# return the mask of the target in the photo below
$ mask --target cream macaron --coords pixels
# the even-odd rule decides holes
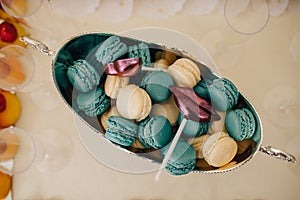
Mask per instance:
[[[177,60],[166,70],[173,79],[176,85],[180,87],[185,87],[192,88],[201,80],[201,76],[199,68],[192,60],[185,58],[181,58]]]
[[[129,81],[129,77],[122,77],[110,75],[107,75],[107,77],[105,81],[104,88],[106,95],[113,99],[116,99],[119,91],[122,88],[128,85]]]
[[[124,118],[140,121],[146,118],[149,114],[151,110],[152,104],[150,96],[149,96],[145,90],[133,84],[130,84],[119,90],[118,96],[116,102],[117,109],[121,116],[126,117]]]
[[[209,136],[204,143],[202,149],[203,156],[207,163],[212,166],[217,167],[221,167],[227,164],[232,161],[232,160],[235,156],[237,152],[238,147],[236,141],[230,137],[227,133],[223,132],[218,132]]]
[[[167,100],[161,103],[155,104],[153,105],[151,110],[150,115],[154,116],[158,115],[166,117],[170,122],[172,126],[176,124],[178,119],[179,111],[176,106],[175,101],[173,97],[174,96],[170,96]]]

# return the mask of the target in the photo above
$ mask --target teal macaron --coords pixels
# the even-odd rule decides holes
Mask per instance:
[[[94,117],[98,116],[103,113],[109,108],[110,104],[110,99],[105,93],[103,89],[99,87],[97,87],[97,88],[87,93],[81,93],[77,96],[76,101],[78,108],[84,112],[87,116]]]
[[[103,43],[101,43],[95,53],[95,56],[98,61],[104,65],[113,62],[119,58],[120,57],[127,53],[127,45],[121,41],[119,37],[115,35],[108,37]]]
[[[140,131],[138,136],[142,142],[143,141],[148,145],[156,149],[162,148],[170,142],[172,138],[172,128],[170,123],[168,119],[162,116],[154,116],[150,118],[150,119],[146,124],[143,132]]]
[[[145,89],[154,103],[159,103],[167,100],[171,94],[169,88],[169,87],[174,85],[174,82],[170,75],[166,72],[162,71],[153,71],[144,76],[144,77],[141,83],[141,87]]]
[[[191,120],[187,120],[187,121],[183,129],[183,133],[188,136],[191,137],[197,137],[201,135],[206,134],[209,128],[210,124],[210,122],[199,122]],[[180,113],[178,117],[178,123],[180,124],[182,121],[184,117],[182,113]]]
[[[167,163],[166,168],[166,169],[170,174],[175,175],[182,175],[187,174],[192,171],[195,167],[196,161],[196,153],[194,149],[191,145],[186,142],[182,140],[180,140],[176,145],[172,153],[170,158]],[[170,146],[170,144],[169,144],[160,150],[160,152],[163,158],[167,153]]]
[[[145,140],[144,139],[143,134],[144,136],[144,129],[146,125],[151,118],[149,116],[147,117],[143,120],[138,123],[138,138],[140,142],[142,145],[143,146],[146,148],[151,148],[151,146],[147,144]]]
[[[140,58],[141,60],[141,65],[144,66],[151,66],[151,56],[149,48],[147,44],[143,42],[137,45],[129,46],[128,49],[128,57],[131,58]]]
[[[90,65],[87,61],[82,59],[77,59],[79,60],[74,61],[72,65],[68,67],[67,72],[67,76],[72,85],[79,91],[82,92],[88,92],[90,91],[98,85],[100,81],[100,77],[98,73],[94,67]]]
[[[223,111],[227,111],[227,110],[232,108],[237,102],[239,97],[239,93],[237,87],[229,80],[225,78],[218,78],[213,80],[212,84],[208,85],[208,89],[210,97],[212,104],[213,108],[215,106],[218,110]]]
[[[237,109],[229,111],[226,116],[225,121],[225,125],[228,132],[231,137],[238,141],[251,138],[254,134],[256,129],[256,123],[255,118],[253,114],[249,109],[243,108],[241,109]]]
[[[137,136],[138,126],[137,124],[130,120],[119,116],[110,116],[106,121],[108,127],[105,134],[105,137],[111,141],[118,144],[122,146],[131,146],[135,141]]]
[[[195,88],[193,88],[195,92],[198,96],[207,100],[210,100],[209,89],[208,91],[208,86],[210,82],[209,80],[206,80],[202,78],[194,87]]]

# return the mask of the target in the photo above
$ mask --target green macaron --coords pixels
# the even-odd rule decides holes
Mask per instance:
[[[241,108],[243,109],[237,109],[229,111],[226,116],[225,121],[225,125],[228,132],[231,137],[238,141],[251,138],[254,134],[256,129],[256,124],[254,116],[251,111],[245,108]]]
[[[78,108],[84,112],[87,116],[95,117],[98,116],[103,113],[109,108],[110,104],[110,99],[105,93],[103,89],[99,87],[97,87],[97,88],[87,93],[81,93],[77,96],[76,101]]]
[[[122,42],[118,36],[114,35],[113,35],[108,38],[102,43],[99,46],[95,53],[95,56],[98,61],[104,65],[113,62],[123,55],[127,52],[127,48],[126,44]]]
[[[93,66],[90,65],[86,60],[80,59],[75,61],[74,61],[72,65],[68,67],[67,74],[67,76],[69,80],[76,89],[81,92],[88,92],[90,91],[98,85],[100,81],[100,77],[98,73]]]
[[[208,130],[210,125],[210,122],[199,122],[191,120],[187,120],[187,121],[183,129],[183,133],[188,136],[191,137],[197,137],[203,134],[207,133]],[[184,117],[182,113],[180,113],[178,117],[178,123],[180,124],[182,121]]]
[[[189,144],[184,141],[180,140],[176,145],[172,153],[170,158],[167,163],[166,168],[166,169],[170,174],[175,175],[182,175],[187,174],[192,171],[195,167],[196,161],[196,153],[193,147]],[[170,144],[169,144],[163,148],[160,152],[163,158],[167,153],[170,145]]]
[[[211,81],[203,79],[202,79],[196,84],[197,85],[193,87],[195,88],[193,88],[195,92],[198,96],[203,98],[207,100],[210,100],[210,97],[208,87],[208,83]]]
[[[144,141],[146,144],[156,149],[162,148],[163,147],[171,141],[172,137],[172,128],[170,123],[168,119],[162,116],[154,116],[150,118],[150,119],[146,124],[143,132],[139,132],[139,136],[140,140]]]
[[[111,141],[118,144],[122,146],[131,146],[135,141],[137,136],[138,126],[137,124],[130,120],[119,116],[110,116],[106,121],[108,127],[105,134],[105,137]]]
[[[169,87],[174,85],[174,82],[170,75],[166,72],[162,71],[154,71],[150,73],[149,73],[145,76],[144,76],[142,81],[141,83],[141,87],[145,89],[154,103],[159,103],[167,100],[171,94],[169,88]]]
[[[141,65],[144,66],[151,66],[151,57],[149,48],[147,44],[143,42],[137,45],[129,46],[128,49],[128,57],[131,58],[140,58],[141,60]]]
[[[213,108],[215,106],[218,110],[222,111],[226,111],[234,106],[237,102],[239,97],[239,93],[238,90],[234,84],[229,80],[225,78],[218,78],[213,80],[212,84],[208,85],[208,89],[212,104]]]

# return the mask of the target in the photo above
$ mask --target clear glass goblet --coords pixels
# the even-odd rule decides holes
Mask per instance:
[[[7,174],[11,175],[15,175],[23,172],[30,168],[34,162],[36,157],[36,145],[35,141],[31,135],[25,131],[19,128],[13,126],[0,130],[0,171]]]
[[[31,81],[35,71],[35,65],[34,60],[32,56],[26,48],[16,45],[9,45],[0,49],[0,88],[10,91],[14,91],[15,92],[20,90],[26,86]]]
[[[43,0],[0,0],[1,5],[5,12],[6,12],[10,15],[17,18],[23,18],[32,15],[39,9],[43,2]]]
[[[224,6],[223,13],[224,18],[228,26],[235,31],[241,34],[246,35],[253,35],[258,33],[262,31],[267,25],[269,21],[270,17],[270,8],[267,0],[249,0],[245,1],[233,0],[225,0]],[[259,11],[249,4],[253,5],[255,3],[255,7],[259,7]]]

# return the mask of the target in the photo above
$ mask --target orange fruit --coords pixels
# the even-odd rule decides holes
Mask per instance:
[[[18,119],[20,115],[21,109],[20,101],[16,94],[13,94],[7,91],[1,90],[0,91],[0,127],[7,127],[13,125]]]
[[[4,199],[8,194],[11,189],[12,185],[12,177],[10,175],[3,173],[0,170],[0,199]]]

